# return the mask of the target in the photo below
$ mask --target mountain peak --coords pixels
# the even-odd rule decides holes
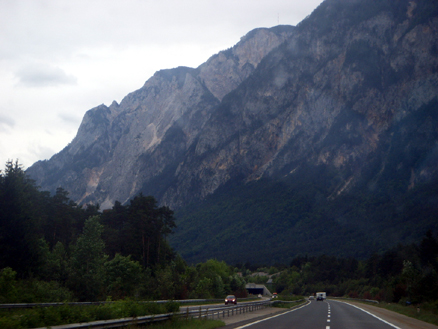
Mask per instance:
[[[69,190],[72,198],[80,203],[93,202],[101,203],[103,207],[111,207],[114,201],[119,200],[125,202],[141,190],[145,183],[179,161],[182,156],[193,144],[202,128],[221,99],[250,75],[263,57],[270,51],[284,41],[293,31],[292,27],[285,26],[269,29],[257,29],[250,32],[236,45],[211,57],[208,61],[197,68],[181,67],[157,71],[141,88],[127,95],[119,104],[113,102],[109,108],[102,104],[86,113],[75,139],[61,152],[45,163],[44,170],[38,162],[27,171],[31,174],[45,172],[35,176],[38,183],[46,189],[53,191],[60,185]],[[171,141],[171,147],[177,147],[169,153],[168,144],[173,135],[179,136],[179,141]],[[165,153],[169,158],[163,158]],[[88,175],[83,172],[93,173]]]

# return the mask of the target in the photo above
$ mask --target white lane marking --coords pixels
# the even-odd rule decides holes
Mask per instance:
[[[337,301],[337,302],[341,302],[347,304],[356,308],[368,314],[385,323],[393,327],[394,328],[399,329],[403,329],[399,327],[377,316],[359,307],[349,303],[341,301]]]
[[[331,316],[330,313],[331,315],[330,307],[330,303],[326,302],[328,303],[328,318],[332,317]],[[330,322],[330,319],[327,319],[327,322]],[[330,328],[329,326],[328,328]]]
[[[328,318],[330,318],[331,311],[330,308],[330,304],[327,300],[328,308]],[[326,326],[326,329],[330,329],[330,326]],[[327,322],[330,323],[330,319],[328,319]]]
[[[300,309],[309,305],[310,305],[310,302],[308,302],[308,303],[300,307],[283,313],[267,318],[254,322],[247,324],[236,328],[234,329],[239,329],[248,327],[255,324],[280,316],[284,315],[289,313]]]

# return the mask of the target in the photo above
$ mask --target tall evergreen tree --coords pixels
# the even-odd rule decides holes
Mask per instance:
[[[99,218],[95,216],[88,219],[85,223],[83,232],[77,240],[72,252],[71,261],[71,273],[70,286],[78,295],[80,299],[89,301],[96,300],[103,291],[103,284],[105,280],[105,274],[104,264],[107,258],[104,252],[105,244],[101,236],[104,227],[99,222]]]
[[[7,267],[13,268],[19,276],[23,276],[37,268],[39,260],[38,251],[38,241],[41,235],[40,225],[44,216],[41,212],[41,203],[45,201],[44,196],[39,193],[34,181],[27,177],[18,161],[14,162],[8,160],[4,174],[0,174],[0,268]]]

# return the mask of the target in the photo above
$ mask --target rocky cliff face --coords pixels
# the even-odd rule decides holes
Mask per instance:
[[[424,2],[405,2],[402,8],[387,7],[373,8],[361,7],[361,1],[325,1],[309,19],[300,24],[288,40],[265,58],[254,73],[236,89],[225,97],[205,125],[195,146],[175,174],[176,181],[162,198],[165,203],[176,205],[190,201],[193,197],[202,199],[230,180],[239,178],[248,182],[265,177],[299,174],[298,167],[324,165],[333,169],[334,175],[330,192],[331,199],[346,192],[364,178],[364,172],[368,172],[371,165],[376,169],[369,185],[375,186],[388,163],[388,155],[401,137],[397,132],[410,120],[417,117],[425,107],[436,106],[438,91],[437,31],[438,17],[424,17]],[[437,164],[429,160],[415,165],[400,157],[397,167],[392,169],[400,172],[409,171],[412,178],[403,186],[406,190],[421,181],[428,181],[437,174]],[[414,133],[423,134],[431,148],[425,151],[434,159],[437,130],[431,126],[436,119],[424,117],[425,122],[416,128]],[[359,17],[350,17],[356,12]],[[408,152],[404,149],[397,152]]]
[[[101,204],[102,208],[110,208],[115,200],[125,202],[147,186],[149,189],[148,193],[159,194],[166,189],[164,183],[172,178],[159,182],[154,178],[160,175],[172,175],[187,151],[197,138],[203,127],[223,97],[235,88],[253,72],[263,57],[293,33],[293,26],[280,26],[270,29],[257,29],[250,32],[235,46],[212,57],[197,69],[181,67],[174,69],[160,71],[147,81],[143,87],[125,97],[120,104],[114,103],[109,107],[102,105],[87,112],[75,138],[67,147],[48,161],[39,161],[27,170],[43,189],[53,191],[60,186],[69,191],[72,199],[82,204],[90,202]]]

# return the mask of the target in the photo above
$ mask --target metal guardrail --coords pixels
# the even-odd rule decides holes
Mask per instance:
[[[260,302],[246,303],[243,305],[230,306],[226,307],[208,308],[204,308],[200,307],[199,310],[191,310],[187,309],[185,312],[181,312],[165,314],[145,316],[142,316],[134,318],[127,318],[111,320],[94,321],[85,323],[73,324],[54,326],[50,326],[51,329],[75,329],[88,328],[92,329],[111,328],[115,328],[139,324],[143,324],[168,320],[174,317],[190,319],[188,318],[197,318],[218,319],[254,311],[263,308],[270,307],[272,303],[271,301],[262,301]],[[45,329],[49,327],[43,327],[35,329]]]

